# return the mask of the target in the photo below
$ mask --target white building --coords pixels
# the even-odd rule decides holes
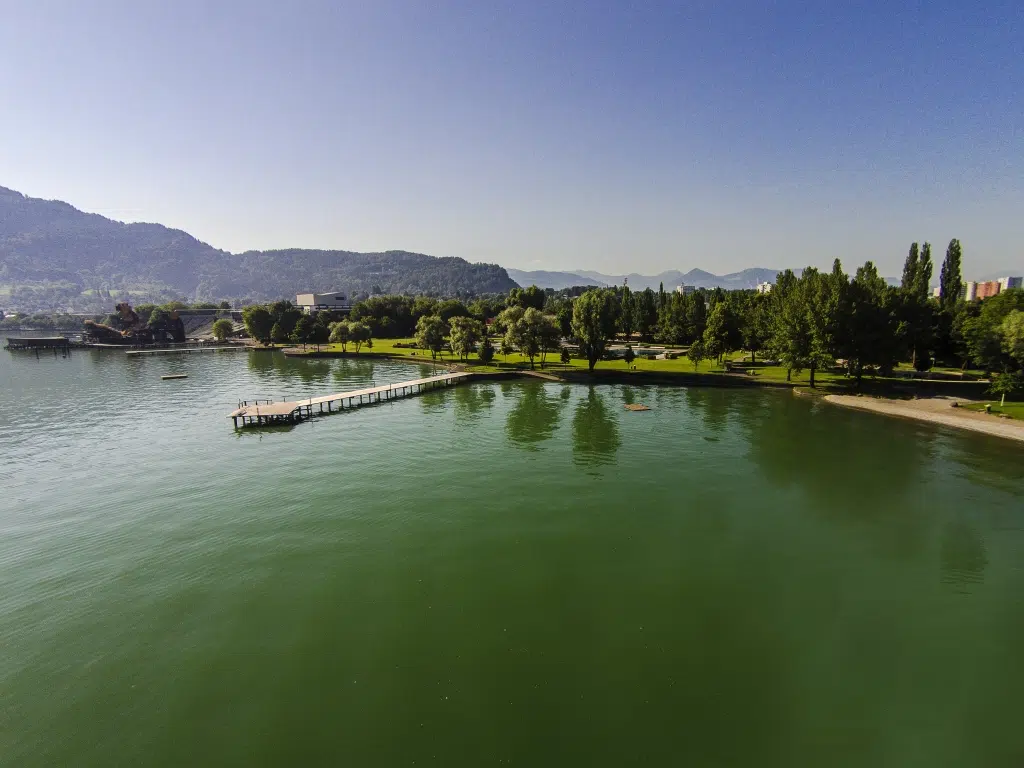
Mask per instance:
[[[964,296],[965,301],[971,302],[976,301],[978,284],[976,281],[967,281]]]
[[[321,294],[311,293],[297,294],[295,304],[306,313],[312,313],[323,310],[336,311],[352,309],[345,293],[338,293]]]
[[[759,294],[768,294],[772,291],[773,285],[772,283],[765,281],[757,285],[756,289]]]
[[[998,279],[1001,291],[1005,291],[1011,289],[1019,289],[1024,287],[1024,277],[1016,276],[1009,276]]]
[[[696,287],[688,285],[677,285],[674,292],[681,294],[685,296],[690,295],[696,292]]]

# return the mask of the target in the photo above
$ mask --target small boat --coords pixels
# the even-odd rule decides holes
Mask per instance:
[[[183,379],[188,378],[188,374],[168,374],[166,375],[162,375],[160,379],[164,380]]]

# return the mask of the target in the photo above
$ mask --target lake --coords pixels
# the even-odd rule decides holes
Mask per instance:
[[[292,399],[417,377],[431,369],[395,362],[287,359],[273,352],[130,358],[119,351],[76,351],[68,358],[0,351],[0,764],[15,766],[509,765],[1006,766],[1024,764],[1019,715],[1024,684],[1024,451],[1019,444],[846,410],[778,391],[571,385],[533,381],[469,384],[274,430],[235,432],[226,414],[255,395]],[[651,406],[648,412],[627,412],[632,401]]]

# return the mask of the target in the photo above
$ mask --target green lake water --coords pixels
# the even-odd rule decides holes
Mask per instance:
[[[287,360],[274,353],[232,353],[132,359],[119,352],[74,351],[70,359],[0,351],[0,765],[21,766],[623,766],[1015,766],[1024,764],[1024,450],[1018,444],[840,409],[777,391],[566,385],[536,382],[477,383],[316,420],[290,429],[235,433],[226,415],[244,398],[317,395],[419,376],[423,369],[401,363]],[[626,412],[629,402],[649,404],[650,412]],[[190,378],[163,382],[159,375],[177,371]]]

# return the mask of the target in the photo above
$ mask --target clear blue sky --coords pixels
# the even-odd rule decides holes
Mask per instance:
[[[964,242],[966,276],[1024,268],[1024,2],[892,2],[487,2],[84,2],[5,1],[0,26],[0,184],[124,220],[161,221],[227,250],[297,246],[371,250],[398,248],[532,269],[590,268],[608,272],[828,265],[838,255],[849,270],[870,257],[888,274],[897,274],[910,241],[931,239],[939,256],[952,236]]]

